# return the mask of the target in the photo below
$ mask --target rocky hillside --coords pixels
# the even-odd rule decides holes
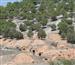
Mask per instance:
[[[50,35],[47,40],[41,40],[37,38],[29,39],[24,39],[18,40],[6,39],[6,41],[3,37],[3,39],[0,39],[0,47],[1,45],[0,49],[0,53],[1,51],[0,56],[0,60],[2,61],[1,65],[10,65],[8,64],[13,65],[26,65],[24,64],[28,65],[26,64],[31,65],[39,65],[37,64],[41,65],[41,64],[45,65],[49,65],[49,62],[51,65],[51,63],[57,64],[55,63],[56,61],[58,65],[59,62],[62,62],[59,64],[65,64],[65,63],[69,64],[70,63],[72,65],[74,65],[75,63],[71,61],[71,60],[75,61],[75,47],[74,43],[73,45],[69,43],[65,40],[62,40],[61,36],[59,34],[54,33],[50,34]]]
[[[5,6],[0,6],[0,57],[1,65],[75,65],[75,0],[23,0],[19,2],[9,3]]]

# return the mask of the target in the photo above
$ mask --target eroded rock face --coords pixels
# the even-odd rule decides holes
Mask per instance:
[[[49,49],[48,45],[44,45],[40,47],[38,47],[35,49],[36,51],[35,55],[38,56],[43,56],[41,55],[49,50]]]
[[[4,45],[4,47],[6,47],[11,48],[9,47],[13,48],[17,48],[18,49],[19,48],[21,52],[18,54],[13,58],[12,59],[10,62],[12,62],[7,64],[12,65],[24,63],[31,63],[35,62],[36,57],[37,57],[41,58],[44,63],[45,61],[48,62],[51,60],[54,61],[54,60],[63,58],[71,60],[69,59],[75,59],[75,48],[69,47],[72,45],[70,44],[65,40],[62,40],[60,36],[57,34],[52,34],[50,38],[49,36],[50,41],[51,41],[55,42],[53,44],[57,43],[57,45],[55,46],[49,44],[52,42],[48,42],[48,44],[45,40],[35,39],[25,39],[17,40],[5,39],[7,40],[3,39],[0,39],[0,45]]]
[[[46,44],[43,40],[37,39],[35,39],[32,43],[31,45],[35,46],[39,45],[43,45]]]
[[[21,39],[23,40],[19,40],[16,42],[16,46],[21,47],[25,46],[25,47],[29,46],[29,45],[31,42],[31,40],[27,39]]]
[[[48,61],[52,60],[52,61],[56,59],[60,59],[63,58],[68,60],[75,59],[75,49],[70,49],[66,50],[68,49],[60,50],[55,50],[57,49],[53,50],[48,50],[47,52],[43,53],[43,55],[42,56],[48,59]]]
[[[48,36],[48,39],[54,41],[54,42],[58,42],[62,40],[61,36],[59,34],[55,33],[51,34]]]

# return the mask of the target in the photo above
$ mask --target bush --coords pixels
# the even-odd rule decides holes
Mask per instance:
[[[40,22],[41,25],[44,26],[46,25],[48,21],[47,20],[46,18],[43,18]]]
[[[14,23],[10,22],[6,22],[6,20],[2,19],[0,19],[0,34],[2,35],[9,29],[14,28],[15,30],[16,26]]]
[[[38,32],[38,38],[43,39],[46,37],[46,32],[44,30],[40,29]]]
[[[66,37],[66,33],[61,33],[61,36],[64,40]]]
[[[56,30],[56,26],[57,25],[54,24],[50,25],[52,29],[52,31],[55,31]]]
[[[8,21],[7,23],[6,20],[1,19],[0,22],[0,34],[4,36],[2,37],[14,39],[13,38],[19,39],[23,38],[23,36],[20,32],[16,31],[16,25],[13,23]]]
[[[21,24],[19,28],[22,32],[27,30],[27,26],[24,24],[25,25]]]
[[[61,60],[57,60],[50,62],[50,65],[74,65],[74,60],[72,60],[60,59]]]
[[[72,20],[63,19],[62,22],[64,22],[68,24],[68,25],[72,25]]]
[[[41,27],[41,24],[37,23],[38,24],[32,24],[30,27],[31,30],[33,31],[34,30],[38,31]]]
[[[63,21],[59,23],[58,26],[60,32],[59,33],[61,34],[62,38],[67,38],[67,41],[71,43],[75,43],[75,38],[74,27],[72,25],[72,21],[70,20],[64,20],[66,19],[62,20]]]
[[[29,21],[24,21],[24,25],[25,23],[28,27],[29,26],[33,23]]]
[[[6,8],[2,6],[0,6],[0,19],[7,19],[7,17]]]
[[[61,21],[58,25],[59,32],[63,39],[64,38],[67,36],[68,24],[67,23],[62,21],[62,23]]]
[[[32,30],[29,30],[27,34],[28,37],[32,37],[33,35],[33,34]]]
[[[72,32],[70,33],[74,32],[74,27],[71,25],[69,25],[67,31],[67,33]]]
[[[66,20],[66,21],[70,26],[72,24],[72,20]]]
[[[67,33],[67,41],[73,44],[75,44],[75,32],[71,33],[69,33],[71,32]]]
[[[58,28],[61,33],[67,33],[68,25],[67,23],[62,21],[63,22],[61,22],[58,24]]]
[[[15,39],[13,38],[19,39],[23,39],[23,37],[22,33],[19,32],[14,29],[8,29],[4,34],[3,36],[6,38],[8,38]]]

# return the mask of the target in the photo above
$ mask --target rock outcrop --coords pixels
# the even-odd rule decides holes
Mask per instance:
[[[11,61],[11,63],[8,63],[11,65],[13,63],[17,64],[26,63],[33,63],[38,62],[34,60],[36,59],[33,59],[37,57],[40,58],[37,60],[41,61],[39,59],[40,59],[44,62],[54,61],[54,60],[58,59],[62,59],[62,58],[70,60],[73,59],[75,59],[75,50],[74,46],[73,48],[69,46],[73,45],[69,43],[65,40],[61,40],[63,39],[57,34],[54,34],[50,35],[50,36],[48,40],[51,39],[49,40],[55,42],[53,44],[57,43],[57,45],[55,46],[51,45],[52,43],[53,42],[48,42],[48,44],[45,40],[35,39],[24,39],[18,40],[4,39],[5,38],[1,39],[0,40],[0,45],[5,46],[3,47],[7,47],[7,49],[11,48],[15,48],[19,50],[21,52],[15,56]]]

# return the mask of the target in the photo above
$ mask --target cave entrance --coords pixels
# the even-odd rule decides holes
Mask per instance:
[[[45,60],[48,60],[46,57]]]
[[[32,50],[33,54],[35,54],[35,50]]]
[[[39,55],[40,57],[42,54],[42,52],[40,52]]]

